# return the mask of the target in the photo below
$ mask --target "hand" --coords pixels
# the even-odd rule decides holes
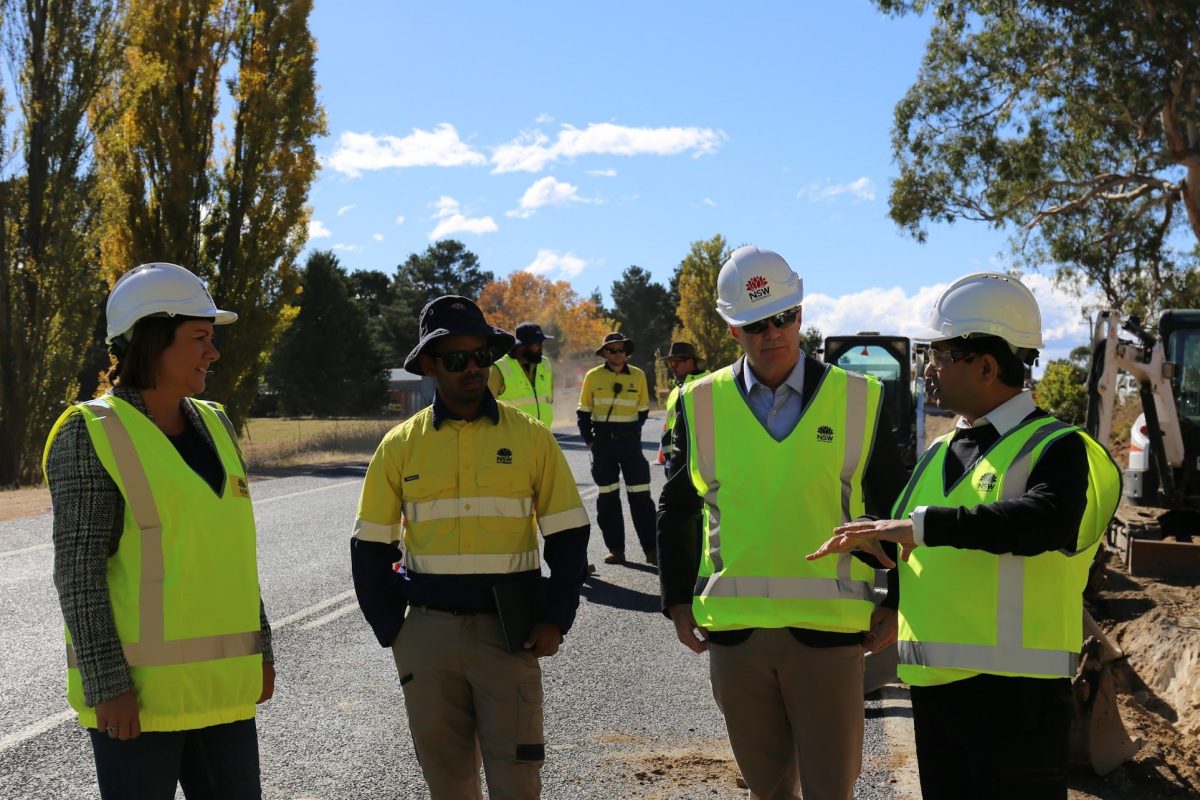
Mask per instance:
[[[100,732],[106,732],[111,739],[128,740],[138,737],[141,733],[139,711],[136,697],[132,688],[111,699],[97,704],[96,709],[97,727]]]
[[[902,560],[907,561],[912,551],[916,546],[913,536],[911,519],[852,522],[836,527],[833,536],[814,552],[806,556],[806,560],[814,560],[833,554],[845,553],[860,550],[873,554],[885,568],[892,568],[896,563],[887,557],[879,543],[881,541],[891,541],[900,544]]]
[[[863,644],[867,652],[872,653],[878,652],[896,642],[898,633],[898,627],[897,610],[889,608],[876,607],[871,616],[870,623],[870,628],[865,634]]]
[[[593,446],[593,442],[587,442],[585,443],[588,449],[591,450]]]
[[[668,611],[674,624],[678,640],[692,651],[698,654],[705,652],[708,647],[708,642],[705,636],[699,634],[708,632],[701,628],[697,624],[690,604],[677,604],[669,607]]]
[[[273,662],[264,661],[262,665],[263,680],[262,683],[262,692],[257,702],[259,704],[263,703],[272,698],[274,690],[276,675],[275,667]]]
[[[556,625],[551,623],[542,622],[535,624],[523,646],[526,650],[531,650],[533,655],[537,658],[553,656],[558,652],[563,638],[561,629]]]

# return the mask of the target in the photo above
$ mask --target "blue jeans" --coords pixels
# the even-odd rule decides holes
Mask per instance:
[[[259,758],[255,720],[251,719],[193,730],[143,733],[135,739],[121,741],[95,730],[89,730],[95,758],[98,782],[102,800],[173,800],[178,783],[189,800],[261,800]]]

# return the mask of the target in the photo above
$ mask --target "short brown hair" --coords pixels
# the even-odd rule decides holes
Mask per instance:
[[[189,321],[212,321],[212,317],[170,316],[146,316],[136,322],[127,341],[119,340],[113,343],[112,350],[118,362],[108,371],[108,378],[111,385],[137,389],[149,389],[155,387],[155,373],[163,351],[172,343],[178,327]]]

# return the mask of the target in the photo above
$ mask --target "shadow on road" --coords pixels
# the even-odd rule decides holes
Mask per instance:
[[[365,461],[356,461],[335,464],[315,465],[303,465],[283,467],[261,467],[251,468],[249,477],[253,480],[264,478],[274,478],[300,476],[316,476],[332,478],[361,478],[365,476],[369,464]]]
[[[621,609],[641,612],[654,613],[662,610],[659,596],[633,590],[604,581],[596,575],[588,576],[582,588],[582,594],[589,602]]]

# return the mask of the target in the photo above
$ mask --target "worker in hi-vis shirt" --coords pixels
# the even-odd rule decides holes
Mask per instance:
[[[404,368],[436,379],[434,403],[389,431],[373,456],[362,488],[352,545],[352,565],[358,601],[379,642],[393,651],[420,766],[433,798],[482,797],[478,771],[480,758],[492,797],[533,798],[539,796],[544,752],[541,671],[537,659],[555,654],[574,619],[585,572],[589,521],[565,458],[548,429],[532,417],[496,401],[487,388],[488,371],[495,358],[511,350],[513,336],[489,325],[475,303],[465,297],[445,296],[427,303],[420,316],[420,341],[405,361]],[[525,587],[534,601],[527,634],[512,635],[516,621],[497,600]],[[540,570],[543,557],[550,571],[544,586]],[[537,531],[544,537],[544,551],[539,555]]]

